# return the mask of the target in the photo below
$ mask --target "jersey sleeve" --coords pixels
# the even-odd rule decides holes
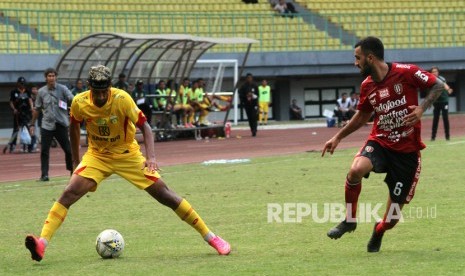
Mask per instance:
[[[415,65],[410,65],[410,67],[408,70],[407,76],[418,88],[422,89],[426,89],[432,87],[436,82],[436,76],[422,69]]]
[[[363,111],[366,112],[371,112],[375,109],[373,109],[373,105],[370,103],[369,98],[368,92],[366,86],[366,80],[363,82],[362,83],[360,89],[360,97],[359,102],[357,106],[357,110]]]
[[[81,123],[83,119],[80,113],[80,108],[79,104],[77,100],[80,97],[74,97],[72,103],[71,102],[70,112],[70,116],[71,122],[74,122]]]
[[[138,108],[133,99],[129,95],[125,97],[122,100],[122,110],[126,110],[126,115],[129,119],[131,121],[136,125],[141,128],[143,125],[147,120],[145,116],[142,111]]]

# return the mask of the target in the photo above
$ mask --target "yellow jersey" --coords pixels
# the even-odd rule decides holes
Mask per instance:
[[[89,143],[88,152],[96,154],[123,154],[132,153],[141,149],[135,139],[135,125],[142,126],[146,120],[145,116],[137,106],[131,96],[123,90],[115,88],[111,88],[108,99],[104,106],[98,107],[93,104],[92,95],[89,90],[76,95],[73,100],[70,111],[71,120],[74,122],[85,122]]]

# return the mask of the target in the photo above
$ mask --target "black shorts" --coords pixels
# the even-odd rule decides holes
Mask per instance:
[[[392,202],[402,204],[409,203],[414,196],[416,186],[419,179],[421,168],[421,156],[420,152],[404,153],[394,152],[383,147],[375,141],[368,141],[357,156],[365,156],[371,160],[373,167],[372,171],[376,173],[386,173],[385,182],[388,186],[390,195]]]

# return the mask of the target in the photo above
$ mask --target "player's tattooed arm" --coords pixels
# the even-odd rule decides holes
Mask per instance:
[[[420,105],[423,110],[424,111],[425,111],[431,107],[432,105],[441,94],[444,89],[445,91],[445,86],[443,82],[438,78],[437,78],[436,82],[430,89],[427,94],[427,95],[424,100]]]
[[[404,124],[407,126],[413,126],[419,122],[423,114],[428,108],[432,106],[432,105],[440,95],[445,88],[444,84],[441,80],[437,79],[435,84],[427,91],[427,95],[422,103],[418,106],[411,106],[407,107],[412,111],[404,117]]]

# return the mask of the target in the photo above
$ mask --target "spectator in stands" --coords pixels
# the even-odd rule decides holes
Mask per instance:
[[[16,88],[10,92],[10,98],[9,105],[13,112],[13,132],[7,146],[3,150],[4,154],[8,149],[10,154],[15,151],[17,139],[20,132],[24,126],[28,127],[28,123],[29,123],[32,117],[33,104],[31,92],[26,88],[26,79],[23,77],[19,77],[17,80]],[[27,145],[23,145],[23,152],[25,152]]]
[[[113,87],[124,90],[125,91],[130,93],[132,91],[129,89],[129,85],[127,81],[126,80],[126,75],[124,73],[120,73],[118,77],[118,81],[113,84]]]
[[[351,119],[356,112],[358,103],[359,103],[360,94],[355,92],[352,92],[350,96],[349,109],[348,113],[347,115],[349,120]]]
[[[290,120],[304,120],[304,118],[302,114],[302,109],[297,105],[297,101],[296,99],[292,99],[290,107]]]
[[[246,4],[258,4],[258,0],[242,0],[242,2],[244,2]]]
[[[83,92],[87,90],[83,83],[84,82],[80,79],[79,78],[76,82],[74,87],[71,91],[74,96],[78,94],[79,93]]]
[[[56,139],[65,153],[66,169],[72,172],[73,168],[70,143],[68,131],[69,125],[69,115],[68,108],[71,102],[74,97],[70,90],[64,85],[57,83],[57,71],[53,68],[47,68],[44,73],[46,85],[39,89],[31,123],[31,128],[33,128],[40,112],[43,114],[41,129],[41,174],[40,181],[49,181],[48,173],[49,169],[50,149],[53,139]]]
[[[349,111],[350,99],[348,99],[348,95],[344,92],[341,96],[336,102],[335,113],[338,119],[338,127],[340,127],[345,126],[345,125],[349,119],[349,115],[348,117]]]
[[[257,132],[257,125],[258,103],[258,86],[255,84],[252,73],[248,73],[246,76],[246,82],[240,87],[239,92],[239,96],[242,108],[245,109],[250,129],[253,137],[255,137]]]
[[[440,113],[442,113],[444,127],[445,135],[446,140],[450,140],[450,129],[448,115],[448,107],[449,95],[453,93],[453,89],[446,83],[446,79],[439,75],[439,70],[437,66],[433,66],[430,71],[434,75],[440,79],[444,84],[444,89],[441,94],[439,98],[434,102],[432,131],[431,141],[434,141],[436,137],[438,126],[439,121]]]
[[[262,125],[262,124],[267,125],[269,107],[271,103],[271,89],[269,85],[268,84],[266,79],[262,79],[262,84],[258,87],[259,95],[259,124]]]
[[[142,80],[140,79],[136,81],[135,87],[132,93],[132,96],[137,105],[139,109],[143,112],[147,119],[147,123],[148,122],[150,126],[152,122],[152,113],[150,101],[146,96],[148,94],[144,88],[144,84]]]
[[[274,10],[275,10],[280,14],[284,16],[286,16],[290,14],[294,14],[297,13],[294,6],[291,2],[287,2],[284,0],[279,0],[279,2],[274,6]]]

